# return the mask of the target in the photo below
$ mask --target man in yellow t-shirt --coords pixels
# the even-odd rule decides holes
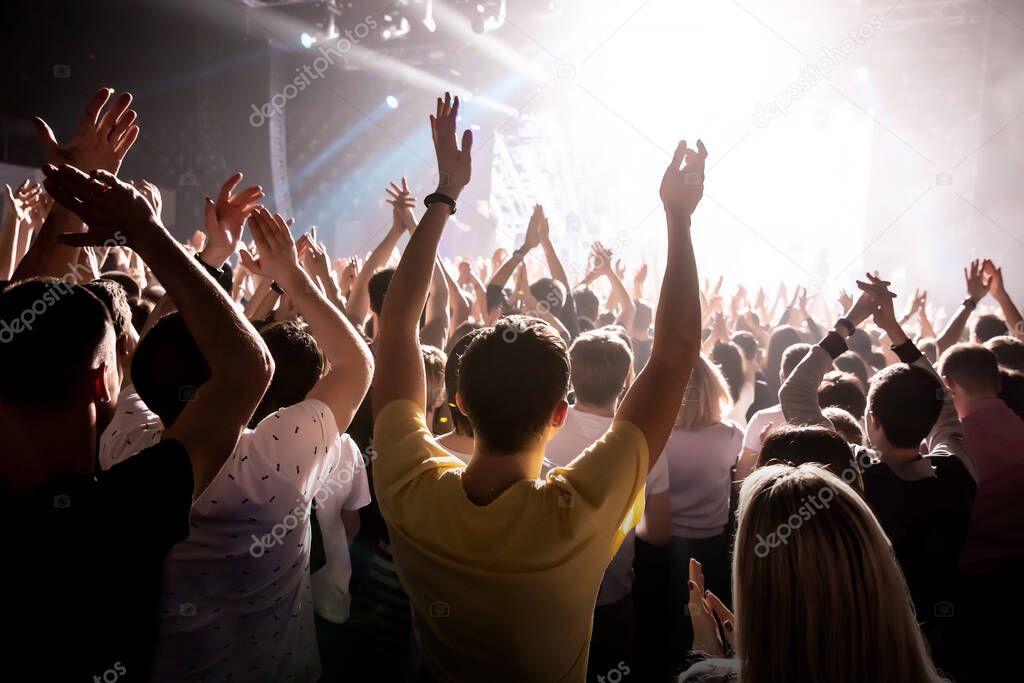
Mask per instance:
[[[690,236],[690,216],[702,196],[705,149],[699,141],[697,152],[680,143],[660,187],[668,223],[667,262],[650,361],[621,402],[610,431],[575,460],[539,479],[546,441],[566,418],[569,368],[565,343],[551,325],[532,317],[510,316],[478,334],[462,355],[457,405],[474,426],[474,452],[467,466],[439,446],[424,423],[425,386],[417,330],[444,224],[470,177],[472,133],[465,131],[460,149],[454,134],[459,102],[446,95],[430,118],[441,184],[426,200],[427,208],[392,279],[380,319],[374,388],[374,485],[390,534],[398,572],[412,603],[426,679],[442,681],[584,681],[592,616],[601,577],[624,535],[640,517],[644,481],[672,429],[700,343],[700,310],[697,275]],[[539,227],[531,224],[526,241],[536,240]],[[510,258],[511,269],[522,259],[522,248]]]

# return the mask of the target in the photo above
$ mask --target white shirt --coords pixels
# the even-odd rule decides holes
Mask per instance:
[[[759,454],[761,450],[761,431],[770,423],[777,427],[782,425],[786,422],[781,405],[777,405],[763,409],[754,413],[746,427],[743,440],[743,447],[751,450]]]
[[[563,425],[547,445],[545,462],[541,472],[544,477],[550,469],[567,465],[606,433],[612,424],[614,418],[579,411],[574,407],[570,407]],[[619,550],[612,559],[603,577],[596,603],[598,606],[611,604],[627,596],[631,591],[633,583],[633,564],[635,552],[635,534],[632,529],[624,540]],[[668,491],[669,483],[667,461],[662,456],[649,472],[645,492],[646,496]]]
[[[739,399],[734,404],[727,418],[742,427],[747,424],[746,416],[747,412],[754,400],[755,396],[755,381],[745,381],[741,388]]]
[[[154,680],[274,680],[317,681],[320,675],[309,570],[311,531],[309,516],[313,500],[326,509],[339,509],[369,499],[363,458],[352,458],[352,449],[340,436],[331,410],[319,400],[310,399],[268,415],[254,430],[244,430],[235,449],[212,482],[192,505],[190,537],[174,547],[166,560],[158,653],[154,665]],[[101,466],[107,468],[159,439],[163,427],[129,385],[120,396],[115,417],[102,436],[99,449]],[[325,529],[325,549],[329,557],[328,574],[336,576],[338,548]]]

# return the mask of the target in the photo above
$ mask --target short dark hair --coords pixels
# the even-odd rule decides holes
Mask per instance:
[[[560,282],[549,277],[545,277],[537,280],[529,285],[530,292],[535,300],[539,303],[547,306],[548,310],[555,314],[559,313],[565,304],[566,298],[566,287]]]
[[[855,375],[860,382],[864,391],[869,385],[869,369],[866,363],[858,354],[848,351],[838,356],[834,361],[834,365],[838,370]]]
[[[383,308],[384,300],[391,281],[396,269],[390,268],[385,268],[374,273],[369,279],[367,284],[370,308],[372,312],[379,316]]]
[[[132,359],[131,374],[134,385],[144,403],[161,418],[165,426],[171,426],[197,391],[211,376],[209,367],[180,314],[172,313],[161,318],[140,341]]]
[[[734,403],[739,400],[745,377],[743,366],[743,354],[739,347],[731,342],[720,341],[715,343],[711,353],[711,360],[717,365],[726,381],[731,399]]]
[[[999,367],[998,360],[994,352],[980,344],[968,343],[959,343],[947,349],[940,358],[939,369],[940,374],[970,392],[985,392],[998,393],[1000,384]]]
[[[985,346],[989,349],[996,355],[999,365],[1013,370],[1024,371],[1024,342],[1014,337],[1007,335],[1001,335],[992,338],[985,342]]]
[[[769,433],[765,439],[758,457],[757,466],[761,467],[776,462],[796,466],[812,463],[821,464],[833,474],[840,477],[856,488],[862,490],[858,469],[855,465],[853,451],[845,438],[833,429],[823,426],[805,426],[783,425]],[[852,481],[848,481],[845,472],[853,472]]]
[[[801,342],[790,345],[784,351],[781,358],[781,365],[780,369],[783,376],[788,378],[803,359],[812,348],[810,344]]]
[[[731,341],[742,351],[743,355],[748,362],[756,360],[759,347],[757,340],[749,331],[737,331],[731,337]]]
[[[577,326],[580,333],[586,332],[595,329],[595,325],[594,321],[588,318],[581,316],[577,316]]]
[[[887,367],[877,373],[872,379],[867,398],[869,410],[878,421],[887,439],[892,445],[902,448],[916,448],[932,429],[942,409],[944,392],[941,382],[928,370],[921,366],[899,363]]]
[[[866,331],[860,328],[855,328],[853,332],[847,339],[847,345],[850,350],[863,358],[867,363],[866,359],[871,357],[873,353],[873,340],[870,334]]]
[[[112,321],[116,338],[120,339],[125,336],[131,323],[132,313],[128,302],[126,293],[122,285],[115,281],[104,278],[100,278],[82,285],[102,302],[107,309]]]
[[[819,406],[824,407],[835,406],[841,408],[859,419],[863,417],[866,406],[866,397],[864,387],[856,376],[851,373],[840,371],[829,371],[823,378],[818,388],[817,393]]]
[[[998,336],[1006,335],[1008,331],[1007,325],[1003,319],[993,314],[983,314],[978,316],[973,329],[973,333],[976,340],[981,343],[987,342],[988,340]]]
[[[571,381],[577,402],[601,405],[613,403],[621,393],[629,374],[633,358],[631,350],[618,334],[604,328],[600,328],[578,336],[569,349]]]
[[[249,422],[250,427],[257,425],[261,420],[277,410],[296,404],[304,400],[323,373],[326,361],[318,344],[305,325],[291,320],[268,324],[259,331],[274,360],[274,375],[267,390]]]
[[[494,452],[500,454],[513,454],[520,451],[546,428],[559,402],[565,399],[570,373],[569,360],[565,342],[554,328],[541,319],[516,315],[500,318],[494,327],[481,330],[469,345],[460,362],[459,394],[476,436]]]
[[[16,404],[63,404],[74,400],[98,357],[104,352],[108,333],[113,343],[113,327],[108,311],[98,298],[83,287],[50,277],[22,280],[7,287],[0,296],[0,396]]]
[[[835,430],[849,443],[863,446],[865,442],[865,435],[860,421],[849,412],[841,408],[833,406],[822,408],[823,415],[832,423]]]
[[[458,391],[459,384],[460,362],[462,357],[472,340],[480,333],[483,328],[476,328],[454,339],[454,343],[449,346],[445,367],[445,387],[449,411],[452,422],[452,427],[458,435],[474,436],[471,422],[458,408],[455,402],[455,396]]]
[[[101,278],[114,281],[122,285],[128,297],[137,297],[141,296],[141,288],[138,282],[128,273],[121,271],[106,271],[101,273]]]
[[[584,317],[592,321],[596,321],[598,319],[600,303],[597,296],[591,289],[584,287],[573,293],[574,303],[578,316]]]
[[[471,333],[484,327],[481,323],[467,320],[459,324],[454,330],[447,342],[446,355],[450,355],[457,344],[462,338]]]
[[[436,347],[424,344],[420,347],[424,364],[426,397],[426,406],[428,410],[434,407],[445,394],[445,370],[447,359],[446,354]]]
[[[777,382],[780,375],[784,378],[789,376],[783,365],[783,357],[788,348],[801,343],[801,336],[796,329],[788,325],[784,325],[774,329],[770,337],[766,354],[766,373],[770,384]]]

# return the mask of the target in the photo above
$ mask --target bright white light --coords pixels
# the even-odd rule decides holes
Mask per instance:
[[[300,42],[303,48],[310,49],[316,42],[316,38],[307,32],[303,32],[300,36]]]
[[[398,99],[392,95],[388,95],[385,100],[388,107],[392,109],[397,109],[399,105]]]

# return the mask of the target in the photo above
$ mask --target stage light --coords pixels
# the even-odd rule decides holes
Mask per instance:
[[[316,38],[307,32],[303,32],[300,36],[300,42],[303,48],[309,49],[313,47],[316,42]]]
[[[397,109],[399,105],[398,99],[392,95],[388,95],[385,100],[388,107],[392,109]]]

